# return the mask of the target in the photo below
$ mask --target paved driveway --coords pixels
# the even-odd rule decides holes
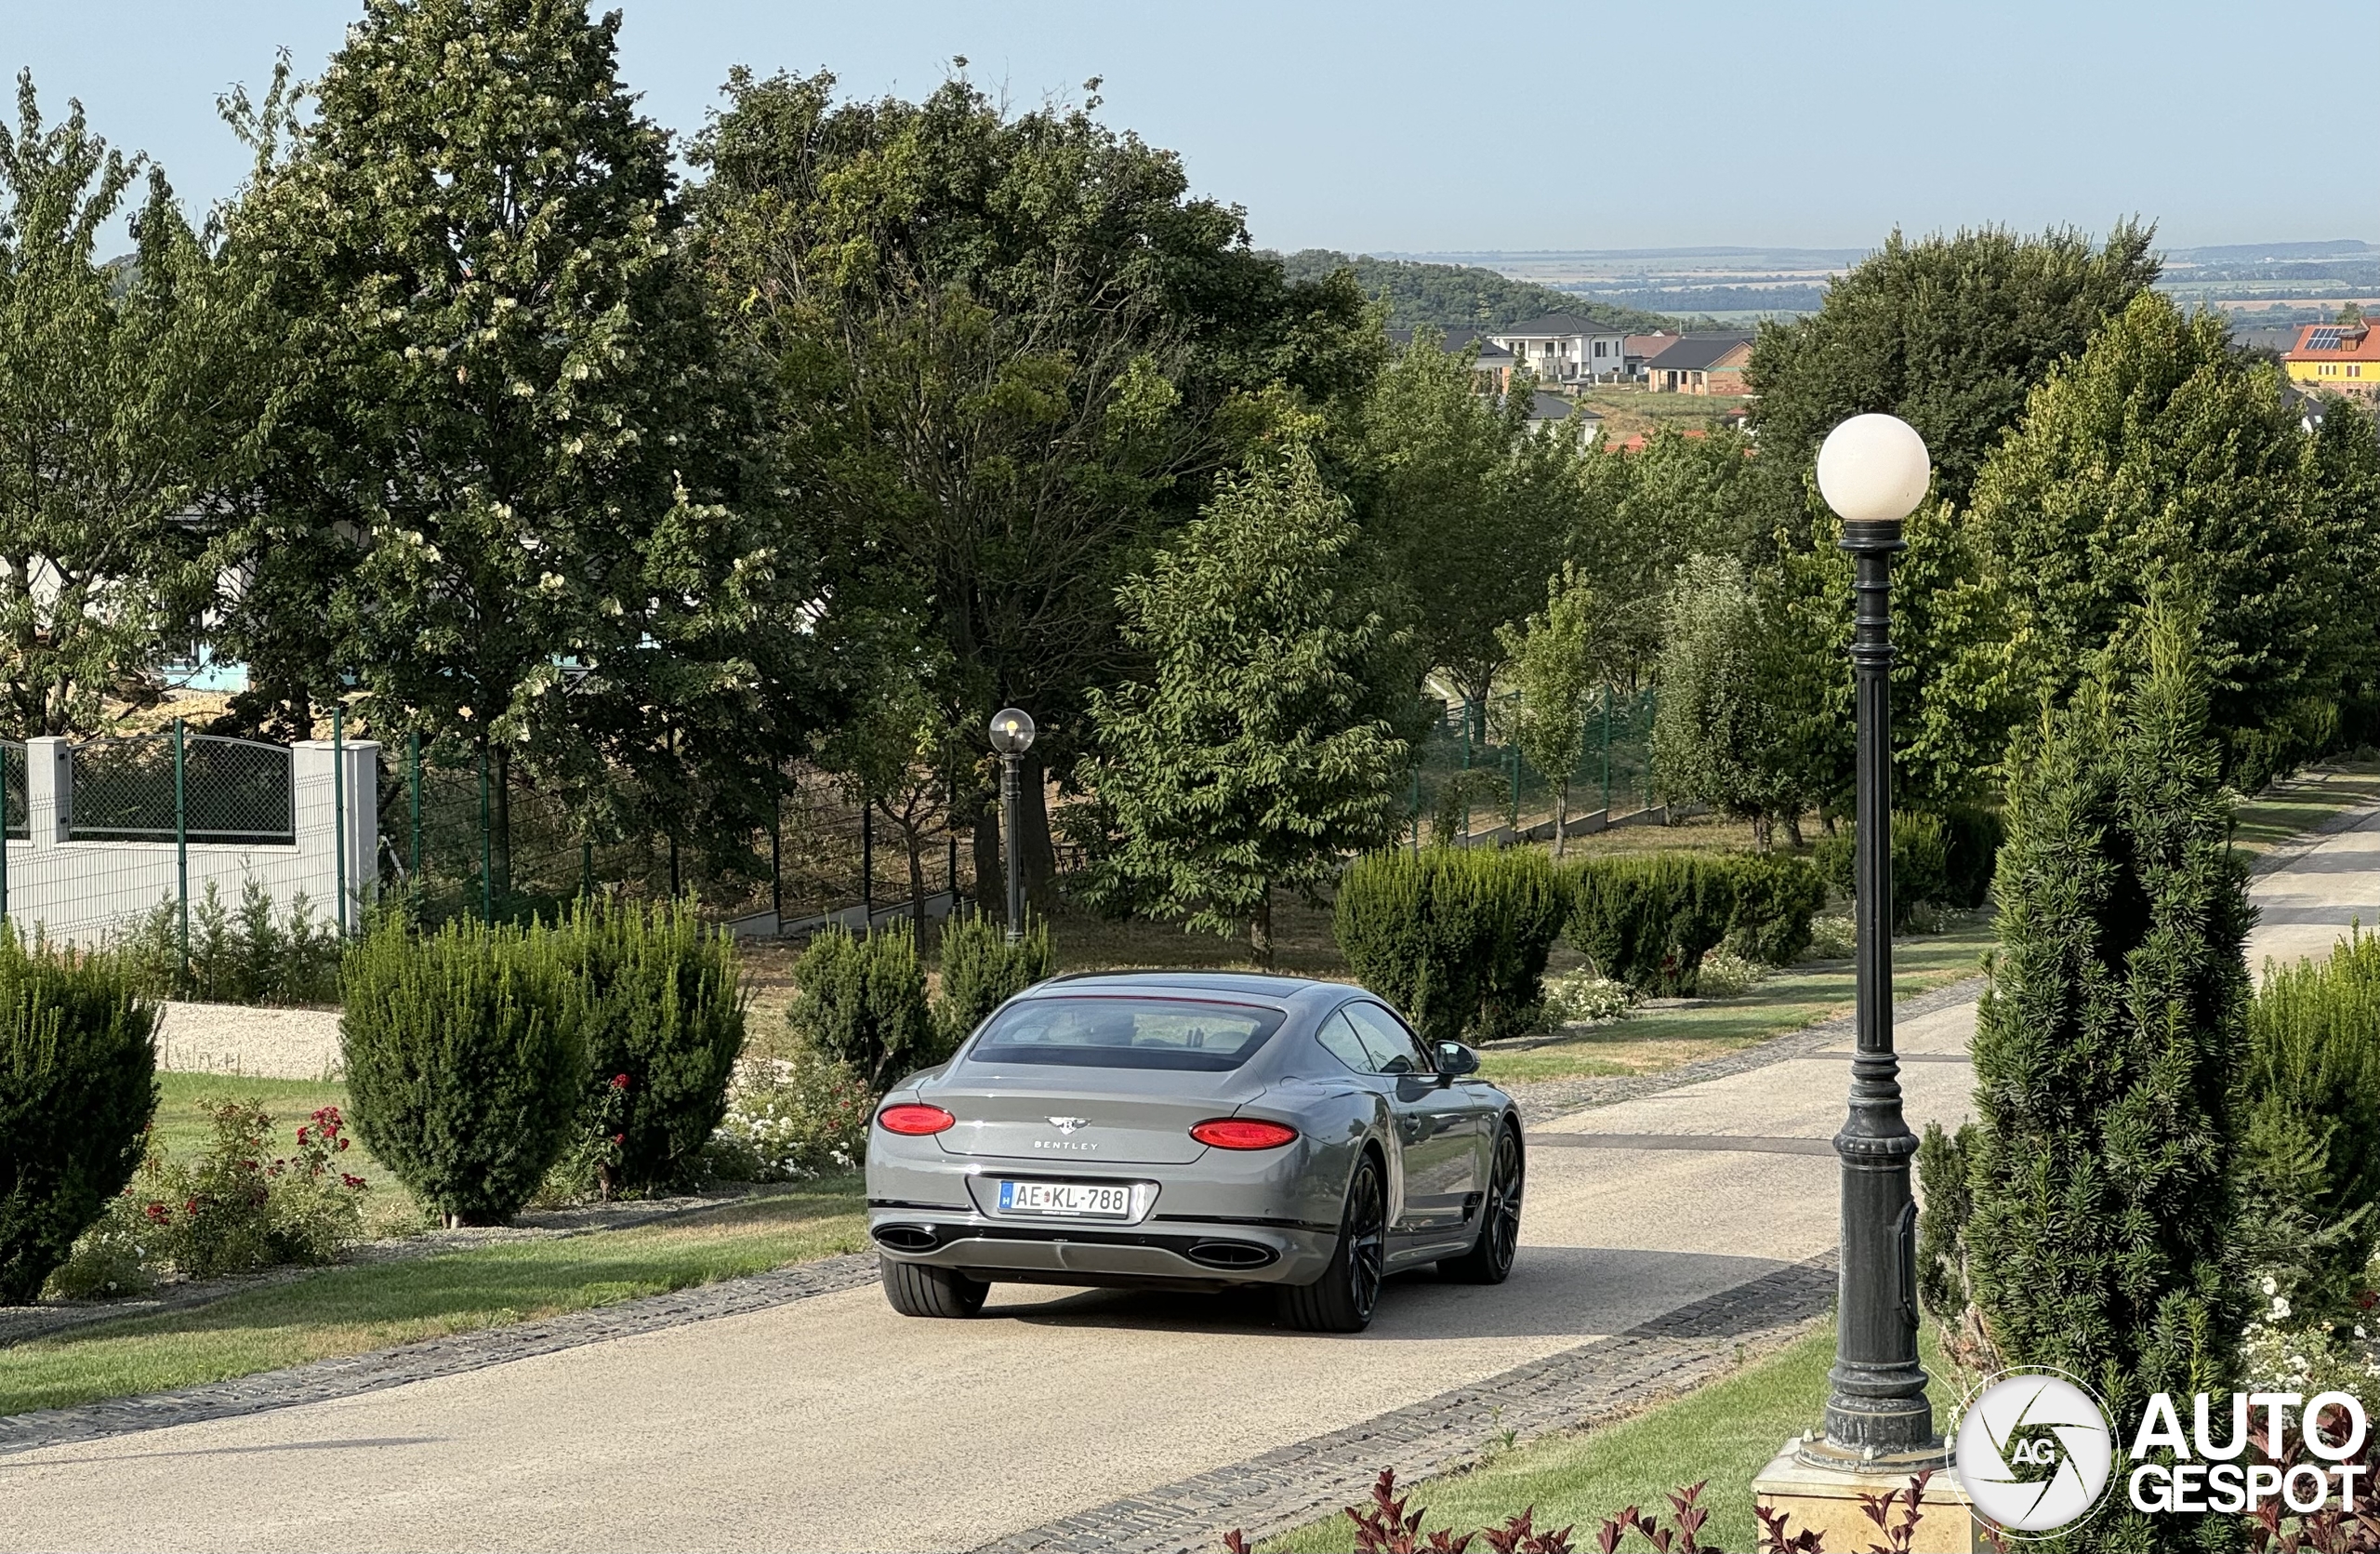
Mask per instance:
[[[72,1549],[968,1548],[1000,1540],[1063,1547],[1031,1530],[1202,1474],[1227,1523],[1236,1473],[1262,1454],[1503,1376],[1828,1251],[1835,1241],[1835,1165],[1825,1145],[1842,1117],[1848,1039],[1762,1068],[1559,1118],[1537,1129],[1524,1254],[1509,1284],[1492,1290],[1399,1280],[1370,1333],[1342,1339],[1275,1331],[1258,1303],[1005,1286],[976,1322],[903,1322],[869,1289],[853,1290],[329,1401],[0,1455],[0,1547]],[[2319,952],[2355,918],[2380,923],[2380,812],[2258,882],[2265,916],[2252,955]],[[1912,1018],[1899,1031],[1911,1122],[1964,1117],[1972,1003]]]

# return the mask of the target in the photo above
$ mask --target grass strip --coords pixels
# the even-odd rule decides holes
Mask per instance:
[[[1848,961],[1786,968],[1738,998],[1705,1002],[1687,1008],[1650,1011],[1583,1031],[1574,1038],[1524,1050],[1483,1054],[1483,1074],[1493,1082],[1519,1082],[1659,1071],[1740,1048],[1850,1011],[1856,995],[1856,973]],[[1897,939],[1893,948],[1895,997],[1903,999],[1947,985],[1979,971],[1983,956],[1997,941],[1990,919],[1978,916],[1942,935]]]
[[[258,1288],[190,1310],[110,1322],[0,1349],[0,1415],[63,1406],[219,1381],[318,1360],[626,1301],[860,1249],[865,1242],[864,1189],[855,1175],[656,1225],[502,1245],[394,1262],[335,1268],[298,1281]]]
[[[1828,1390],[1827,1373],[1835,1354],[1835,1332],[1830,1320],[1802,1338],[1703,1388],[1608,1427],[1556,1433],[1498,1451],[1475,1467],[1412,1486],[1411,1508],[1426,1508],[1423,1531],[1498,1525],[1514,1513],[1533,1507],[1535,1525],[1544,1530],[1574,1525],[1573,1547],[1592,1549],[1599,1521],[1633,1504],[1670,1521],[1669,1492],[1700,1482],[1707,1484],[1699,1501],[1712,1513],[1699,1539],[1707,1547],[1750,1549],[1759,1545],[1750,1484],[1785,1442],[1818,1424]],[[1354,1547],[1353,1524],[1342,1514],[1279,1534],[1260,1549],[1335,1554]],[[1948,1425],[1955,1396],[1941,1366],[1933,1364],[1937,1425]],[[1919,1353],[1931,1362],[1939,1352],[1930,1320],[1920,1332]]]

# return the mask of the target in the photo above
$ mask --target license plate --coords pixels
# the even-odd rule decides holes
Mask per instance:
[[[1123,1219],[1130,1216],[1130,1189],[1123,1185],[1002,1180],[998,1185],[999,1212]]]

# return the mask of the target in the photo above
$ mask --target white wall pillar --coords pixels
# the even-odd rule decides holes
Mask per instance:
[[[70,823],[71,790],[71,754],[67,739],[57,737],[37,737],[27,740],[27,801],[30,844],[34,851],[47,850],[65,842]]]
[[[327,740],[308,740],[291,746],[297,840],[304,874],[321,886],[315,898],[326,904],[329,915],[351,933],[361,926],[364,912],[377,897],[378,833],[377,741],[347,741],[341,749]],[[346,901],[337,902],[340,847],[345,850]],[[343,800],[346,825],[338,824],[338,808]]]

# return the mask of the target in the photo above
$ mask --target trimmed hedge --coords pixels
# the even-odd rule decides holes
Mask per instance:
[[[97,1221],[139,1168],[157,1099],[153,1039],[158,1011],[138,993],[116,959],[42,947],[28,950],[10,930],[0,929],[0,1304],[30,1304],[84,1231]]]
[[[456,922],[418,938],[393,920],[350,948],[343,963],[342,1045],[356,1129],[372,1152],[449,1225],[503,1224],[534,1194],[579,1124],[585,1069],[583,988],[565,965],[555,929]]]
[[[1383,851],[1358,859],[1341,881],[1334,914],[1334,936],[1361,983],[1404,1012],[1425,1041],[1489,1041],[1527,1030],[1540,1016],[1545,963],[1568,911],[1566,882],[1544,856],[1532,849],[1488,850],[1432,847],[1419,852]]]
[[[1025,930],[1016,945],[1007,943],[1005,923],[980,913],[945,922],[939,942],[940,989],[934,1011],[942,1055],[953,1052],[985,1018],[1010,998],[1052,975],[1054,952],[1048,923],[1028,914]]]
[[[2294,1273],[2292,1296],[2332,1311],[2344,1310],[2373,1251],[2380,1201],[2380,940],[2359,932],[2323,961],[2273,966],[2248,1007],[2249,1050],[2243,1085],[2240,1172],[2251,1262]]]
[[[1738,873],[1733,860],[1672,853],[1590,859],[1575,866],[1570,877],[1569,941],[1605,976],[1651,996],[1690,996],[1696,990],[1702,957],[1724,939],[1735,916]],[[1807,919],[1801,929],[1806,944]]]
[[[819,1052],[856,1069],[877,1095],[906,1075],[939,1061],[944,1053],[929,1009],[925,981],[913,934],[906,925],[856,936],[839,925],[815,936],[792,970],[799,992],[787,1016],[793,1031]]]
[[[1774,965],[1787,965],[1797,960],[1811,944],[1813,917],[1827,904],[1827,885],[1815,865],[1804,857],[1777,854],[1749,854],[1731,857],[1726,861],[1733,875],[1733,897],[1726,936],[1747,957]]]
[[[663,902],[651,908],[602,899],[577,904],[557,932],[564,969],[580,981],[587,1063],[581,1083],[582,1146],[595,1153],[599,1177],[607,1192],[690,1185],[699,1174],[701,1151],[726,1112],[729,1085],[745,1043],[747,998],[732,938],[723,929],[706,927],[685,902]]]
[[[1954,906],[1949,881],[1949,843],[1943,818],[1936,815],[1897,810],[1892,820],[1892,884],[1894,930],[1905,928],[1915,908],[1925,901]],[[1833,889],[1845,897],[1856,897],[1856,838],[1848,827],[1835,835],[1819,840],[1812,857]]]

